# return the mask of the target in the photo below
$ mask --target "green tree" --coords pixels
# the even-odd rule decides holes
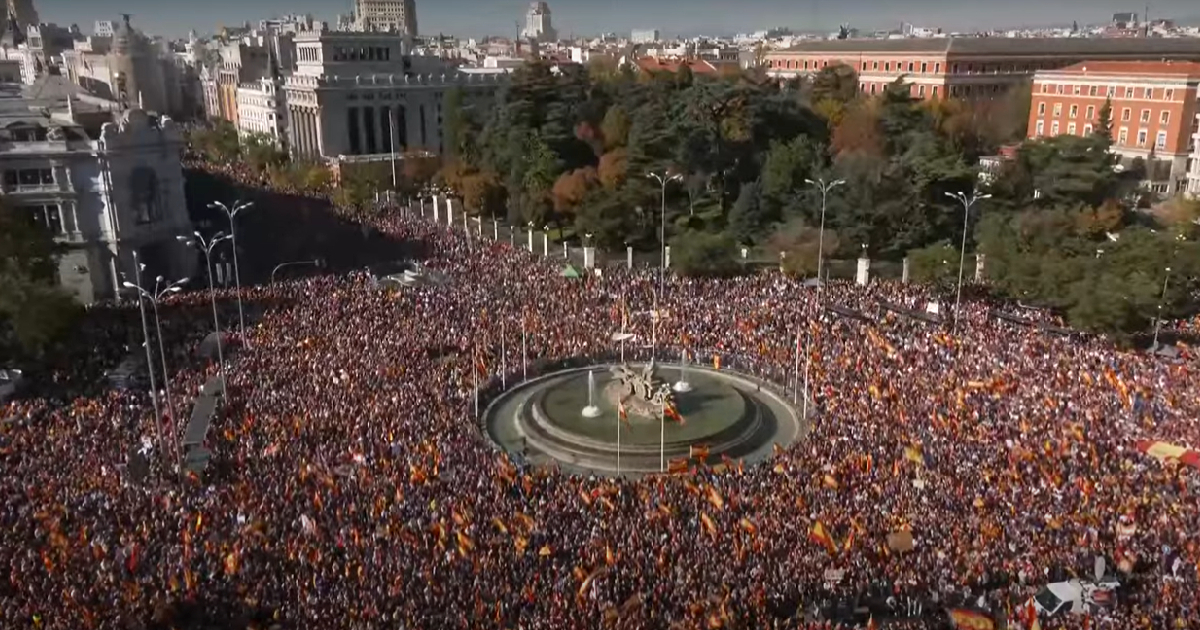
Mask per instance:
[[[688,232],[680,235],[671,243],[672,266],[679,275],[694,277],[721,277],[733,275],[741,270],[736,258],[737,244],[726,235],[701,232]]]
[[[758,242],[766,232],[770,219],[764,207],[761,188],[759,182],[749,182],[742,185],[737,200],[730,213],[728,232],[731,238],[739,243],[748,244]]]
[[[960,250],[945,241],[909,251],[907,256],[910,273],[910,280],[920,283],[933,285],[948,289],[956,284],[960,258]]]
[[[0,355],[35,358],[72,325],[80,306],[58,286],[58,261],[61,251],[49,232],[37,223],[26,212],[0,202]]]
[[[1111,146],[1113,140],[1112,131],[1112,107],[1111,98],[1106,98],[1104,105],[1102,105],[1098,113],[1093,130],[1093,135],[1104,142],[1106,146]]]

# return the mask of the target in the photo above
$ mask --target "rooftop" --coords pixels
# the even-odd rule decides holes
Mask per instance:
[[[658,71],[677,72],[683,67],[687,67],[695,74],[717,74],[717,68],[705,60],[694,60],[644,57],[637,60],[637,66],[642,70],[648,72]]]
[[[1200,62],[1167,60],[1169,61],[1087,61],[1078,63],[1052,72],[1085,75],[1093,74],[1116,75],[1135,75],[1145,77],[1157,76],[1162,77],[1193,77],[1200,78]]]
[[[936,54],[1032,56],[1043,55],[1069,55],[1085,57],[1091,55],[1188,55],[1200,59],[1200,38],[1044,38],[968,37],[940,38],[815,40],[802,42],[782,52],[869,53],[923,53]]]

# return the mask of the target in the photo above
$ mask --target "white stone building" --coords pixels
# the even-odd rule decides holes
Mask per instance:
[[[294,157],[319,159],[399,153],[420,150],[436,153],[444,152],[442,105],[448,91],[457,87],[463,90],[464,104],[486,107],[506,80],[506,74],[472,74],[461,72],[438,57],[407,54],[403,36],[397,34],[331,31],[296,35],[297,70],[284,81],[289,149]]]
[[[281,82],[268,78],[263,78],[258,81],[241,84],[237,90],[237,102],[238,120],[237,125],[240,135],[263,134],[273,138],[281,147],[286,136],[285,131],[285,109],[284,92],[281,88]]]
[[[553,27],[551,11],[547,3],[543,1],[536,1],[531,3],[530,7],[526,15],[526,25],[521,34],[523,38],[539,42],[549,42],[557,40],[557,33]]]
[[[358,30],[384,32],[395,32],[410,38],[418,35],[415,0],[354,0],[354,28]]]
[[[153,118],[137,108],[114,116],[113,104],[86,96],[62,77],[46,76],[32,87],[0,86],[0,175],[6,202],[46,226],[67,249],[60,262],[59,281],[85,304],[117,295],[123,273],[133,276],[132,252],[137,250],[150,275],[178,278],[191,276],[196,266],[196,254],[176,241],[175,235],[191,234],[191,226],[184,198],[183,177],[180,155],[184,143],[180,132],[169,118]]]

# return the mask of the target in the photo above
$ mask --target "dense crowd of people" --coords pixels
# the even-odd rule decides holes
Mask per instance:
[[[956,328],[907,316],[880,303],[919,310],[938,297],[918,286],[831,284],[820,292],[772,272],[718,281],[666,277],[660,294],[655,270],[613,268],[580,279],[562,278],[561,265],[397,211],[374,222],[388,235],[428,245],[427,267],[446,274],[449,284],[382,291],[367,273],[316,277],[244,289],[243,298],[261,312],[228,362],[228,391],[207,436],[213,460],[202,475],[179,474],[171,440],[156,441],[156,429],[181,431],[154,413],[146,393],[95,387],[101,368],[142,349],[136,302],[94,307],[74,341],[43,372],[33,395],[0,408],[0,609],[4,626],[56,629],[161,627],[404,628],[825,628],[830,610],[865,606],[881,628],[936,628],[948,625],[947,608],[964,608],[1018,624],[1030,595],[1047,582],[1091,578],[1097,555],[1123,583],[1114,605],[1086,614],[1043,618],[1042,629],[1200,628],[1200,519],[1196,469],[1150,458],[1134,448],[1141,438],[1200,446],[1200,405],[1195,364],[1116,350],[1102,339],[1055,335],[996,319],[985,301],[969,301]],[[797,337],[808,355],[814,416],[806,436],[757,465],[705,468],[683,475],[608,480],[532,466],[491,446],[472,411],[473,371],[495,386],[502,345],[542,362],[608,354],[623,320],[629,331],[669,352],[746,358],[739,368],[793,379]],[[210,326],[204,292],[173,297],[162,313],[177,426],[186,419],[201,385],[218,371],[193,351]],[[148,480],[132,481],[125,464],[136,449],[153,461]],[[237,322],[233,291],[218,292],[227,324]],[[510,351],[506,382],[518,381],[522,370]],[[913,537],[907,552],[889,545],[889,534]],[[818,522],[832,545],[813,540]],[[826,304],[865,316],[837,315]]]

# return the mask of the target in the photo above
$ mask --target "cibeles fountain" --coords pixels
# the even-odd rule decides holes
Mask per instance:
[[[795,406],[771,384],[737,372],[691,365],[685,352],[679,363],[662,365],[654,361],[623,364],[595,364],[557,371],[524,382],[499,395],[484,409],[483,418],[489,438],[500,447],[533,464],[553,464],[573,473],[638,475],[661,472],[684,460],[695,465],[697,453],[706,455],[709,464],[738,459],[750,464],[770,456],[773,443],[787,445],[803,434],[803,423]]]

